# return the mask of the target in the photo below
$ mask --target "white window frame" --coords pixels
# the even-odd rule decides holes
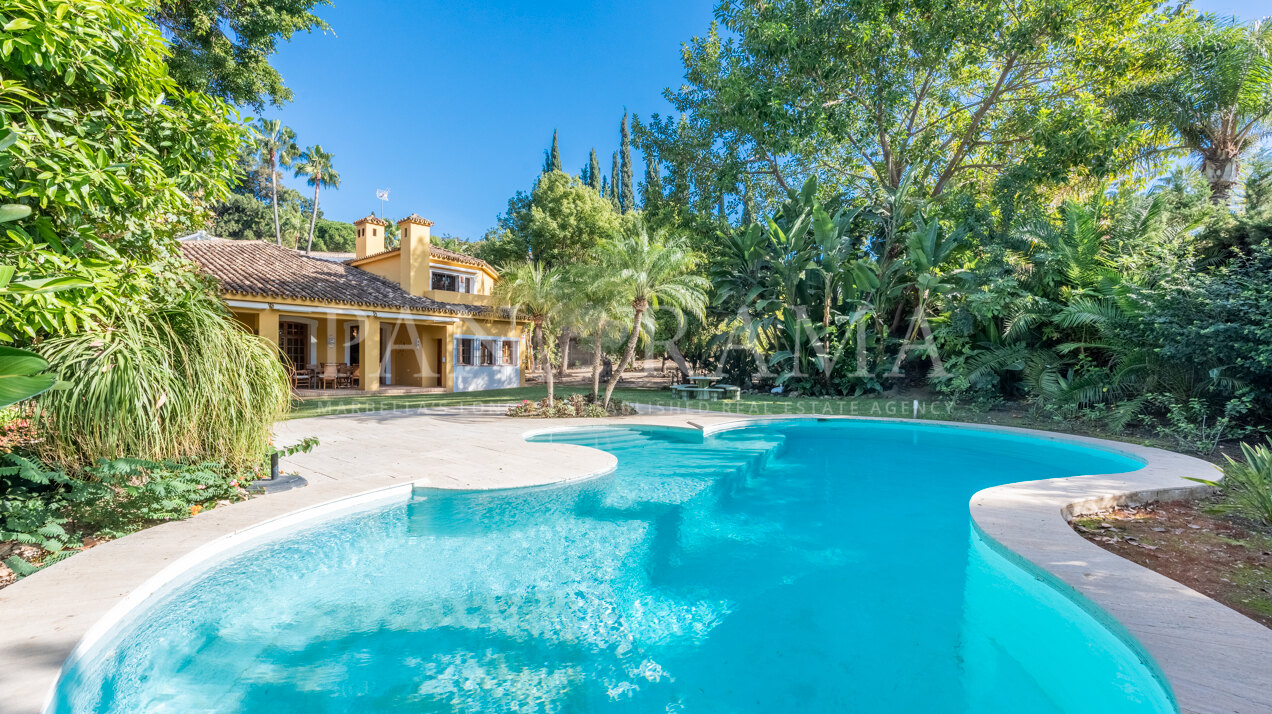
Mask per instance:
[[[480,271],[470,271],[451,267],[443,268],[436,268],[430,267],[429,284],[431,290],[432,288],[434,276],[438,274],[451,276],[456,278],[457,282],[457,287],[462,287],[465,280],[469,282],[467,290],[458,290],[454,292],[470,294],[476,294],[479,283]]]
[[[454,367],[519,367],[519,350],[520,340],[516,338],[493,337],[474,335],[456,335],[453,337],[452,354]],[[463,364],[460,360],[460,340],[470,340],[474,341],[472,354],[473,360],[472,364]],[[493,343],[493,363],[488,365],[481,364],[481,346],[482,342]],[[503,347],[505,343],[512,343],[512,362],[503,361]]]

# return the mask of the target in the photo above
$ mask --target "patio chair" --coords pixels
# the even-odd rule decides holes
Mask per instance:
[[[293,388],[308,388],[310,385],[310,373],[308,370],[300,369],[292,369],[291,376],[292,384]]]
[[[337,366],[337,387],[348,388],[352,388],[352,375],[353,371],[351,367],[347,365],[342,364]]]
[[[360,366],[355,366],[352,371],[350,375],[350,382],[351,388],[360,388]]]
[[[323,365],[323,371],[320,377],[321,384],[325,389],[329,385],[334,388],[338,380],[338,372],[336,363],[327,363]]]

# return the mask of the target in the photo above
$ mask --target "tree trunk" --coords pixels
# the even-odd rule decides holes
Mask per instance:
[[[276,159],[274,153],[271,153],[271,160],[270,165],[272,182],[272,204],[274,225],[276,234],[276,244],[281,247],[281,228],[278,209],[277,188],[277,174]]]
[[[603,338],[605,323],[605,319],[598,325],[594,341],[594,352],[592,366],[592,394],[594,403],[597,400],[599,393],[600,374],[603,360]]]
[[[827,278],[827,282],[825,294],[823,317],[823,325],[827,330],[830,326],[831,312],[831,305],[834,295],[835,286],[833,278]]]
[[[1203,156],[1203,173],[1209,184],[1211,193],[1210,198],[1212,204],[1226,206],[1230,201],[1232,188],[1237,184],[1240,165],[1238,156],[1232,156],[1224,154]]]
[[[539,351],[539,367],[543,367],[543,382],[548,388],[548,407],[556,400],[552,390],[552,351],[547,349],[547,336],[543,332],[543,320],[534,322],[534,335],[530,336],[530,347]]]
[[[552,350],[548,349],[547,340],[539,340],[543,345],[543,381],[547,383],[548,389],[548,406],[555,405],[556,401],[556,394],[553,390],[552,377]],[[547,335],[542,336],[547,338]]]
[[[643,314],[647,308],[647,304],[643,303],[635,306],[635,313],[633,325],[627,344],[624,356],[615,372],[611,377],[606,389],[604,406],[608,409],[616,385],[628,366],[632,361],[636,348],[641,323],[642,325]]]
[[[313,209],[311,216],[311,222],[309,230],[308,242],[306,250],[306,255],[310,254],[312,248],[312,244],[316,222],[316,216],[318,209],[318,200],[320,183],[320,179],[317,175],[315,178],[315,187]]]
[[[562,356],[561,363],[558,369],[558,374],[563,380],[568,374],[568,362],[570,342],[572,334],[570,328],[565,328],[559,338],[560,351]]]
[[[673,361],[677,366],[682,375],[687,378],[692,376],[693,372],[675,342],[669,340],[667,343],[667,349],[670,356]]]

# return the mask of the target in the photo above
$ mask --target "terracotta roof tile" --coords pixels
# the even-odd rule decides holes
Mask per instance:
[[[359,225],[364,223],[368,223],[381,226],[388,226],[389,222],[372,214],[353,222],[353,225]]]
[[[430,244],[430,255],[442,259],[484,268],[497,275],[497,271],[485,261],[468,255]],[[355,257],[345,260],[346,264],[352,265],[370,258],[376,258],[400,252],[400,248],[391,248],[359,258]]]
[[[430,227],[435,224],[433,222],[418,215],[418,214],[413,213],[408,216],[396,222],[398,226],[404,223],[412,223]]]
[[[322,301],[354,306],[380,307],[401,310],[470,315],[491,312],[487,307],[443,302],[411,295],[389,280],[343,263],[309,257],[275,245],[256,241],[199,241],[180,244],[181,251],[204,271],[218,280],[223,291],[228,294]]]
[[[434,245],[430,245],[430,251],[431,255],[446,260],[473,265],[489,269],[492,273],[497,272],[485,261],[471,256]]]

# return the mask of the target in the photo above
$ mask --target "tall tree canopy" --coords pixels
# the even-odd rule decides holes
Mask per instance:
[[[1212,202],[1226,204],[1239,177],[1243,157],[1272,131],[1272,22],[1256,22],[1245,26],[1203,17],[1171,24],[1158,34],[1160,61],[1165,70],[1128,92],[1123,104],[1125,113],[1142,117],[1152,125],[1166,129],[1174,141],[1158,151],[1184,151],[1195,157],[1210,186]]]
[[[599,163],[596,154],[595,148],[592,148],[590,155],[587,176],[587,181],[588,185],[599,193],[602,189],[602,182],[603,178],[601,175]]]
[[[630,133],[628,127],[628,115],[625,111],[620,126],[620,155],[621,191],[619,199],[622,212],[626,213],[635,210],[634,183],[632,162]]]
[[[621,200],[622,187],[620,155],[618,151],[615,151],[612,156],[611,173],[609,183],[609,199],[615,210],[620,211],[622,207]]]
[[[564,267],[585,261],[599,242],[619,227],[619,216],[608,200],[578,179],[563,172],[542,173],[531,194],[520,192],[510,199],[506,213],[500,217],[500,228],[483,241],[481,256],[496,265],[506,267],[528,260],[547,267]]]
[[[833,3],[778,3],[724,0],[715,11],[723,25],[685,45],[686,85],[667,94],[681,117],[654,117],[642,129],[674,173],[688,173],[697,192],[738,194],[745,177],[764,179],[754,187],[782,198],[813,172],[833,187],[896,186],[910,173],[923,194],[937,197],[960,185],[996,179],[1006,168],[1025,166],[1035,180],[1061,180],[1073,169],[1103,175],[1134,138],[1130,128],[1115,121],[1104,101],[1135,68],[1134,32],[1152,16],[1153,0],[1094,3],[1084,0],[981,0],[938,4],[923,0],[849,0]]]
[[[543,173],[562,170],[562,166],[559,148],[557,131],[554,130],[550,149],[545,150]]]
[[[172,76],[182,87],[260,109],[267,103],[280,105],[290,100],[293,94],[283,83],[282,76],[268,63],[279,41],[289,39],[294,33],[331,29],[313,12],[316,7],[330,4],[330,0],[156,0],[149,11],[150,17],[161,29],[170,46],[169,68]]]

